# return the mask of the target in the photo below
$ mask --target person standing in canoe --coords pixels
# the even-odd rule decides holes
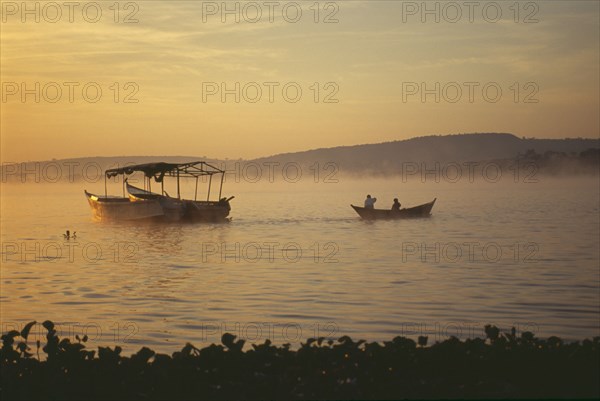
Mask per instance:
[[[367,195],[367,197],[364,202],[364,207],[370,209],[374,209],[374,205],[377,200],[377,198],[372,198],[371,195]]]
[[[392,212],[399,212],[400,210],[401,205],[398,200],[398,198],[394,198],[394,202],[391,208]]]

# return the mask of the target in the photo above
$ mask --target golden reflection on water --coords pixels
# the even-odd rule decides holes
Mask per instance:
[[[93,332],[95,342],[137,348],[142,344],[169,352],[189,341],[199,345],[218,342],[224,329],[254,341],[297,342],[313,335],[349,336],[381,341],[394,335],[477,336],[486,323],[575,339],[598,335],[599,196],[597,179],[545,181],[529,186],[521,184],[481,185],[404,184],[398,181],[369,180],[333,185],[231,185],[226,189],[237,197],[232,202],[231,224],[107,224],[92,222],[81,184],[41,185],[2,185],[2,256],[0,305],[3,329],[35,320],[51,319],[63,325],[65,333]],[[348,205],[361,203],[366,192],[377,195],[379,208],[397,196],[404,205],[416,205],[438,197],[431,219],[362,222]],[[61,234],[67,229],[77,232],[77,240],[65,240]],[[481,244],[471,256],[465,244]],[[499,249],[503,255],[497,261],[494,252]],[[488,260],[480,251],[487,246]]]

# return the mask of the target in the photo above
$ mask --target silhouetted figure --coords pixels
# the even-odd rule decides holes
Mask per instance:
[[[70,231],[68,230],[67,229],[65,234],[63,234],[63,238],[67,240],[72,239],[76,239],[76,232],[73,232],[73,234],[70,234]]]
[[[399,203],[398,198],[394,198],[394,202],[391,208],[392,211],[396,212],[400,211],[401,204]]]
[[[377,198],[372,198],[371,195],[367,195],[367,197],[364,202],[364,207],[369,209],[373,209],[374,207],[374,205],[377,200]]]

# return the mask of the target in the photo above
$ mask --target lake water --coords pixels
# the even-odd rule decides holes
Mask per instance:
[[[507,329],[529,330],[540,336],[556,335],[573,340],[600,335],[599,222],[599,184],[596,178],[541,179],[536,183],[404,183],[398,179],[342,180],[338,183],[227,183],[224,195],[234,195],[230,224],[107,224],[94,222],[82,191],[103,192],[103,183],[39,184],[3,184],[1,202],[2,250],[0,309],[3,332],[31,321],[54,320],[61,335],[89,334],[92,346],[117,344],[132,353],[144,345],[163,352],[173,352],[188,342],[201,346],[220,341],[221,333],[230,332],[255,343],[269,338],[278,344],[299,342],[313,336],[338,337],[345,335],[371,341],[389,340],[397,335],[428,335],[431,342],[453,335],[463,338],[483,335],[482,326],[489,323]],[[367,192],[379,198],[376,206],[388,208],[397,195],[404,207],[424,203],[438,197],[430,219],[363,222],[348,205],[361,204]],[[61,235],[67,229],[77,232],[77,239],[66,241]]]

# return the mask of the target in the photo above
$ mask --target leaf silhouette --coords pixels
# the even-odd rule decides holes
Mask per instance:
[[[12,338],[13,338],[21,335],[20,334],[17,330],[12,330],[10,331],[5,335]]]
[[[21,333],[21,337],[22,337],[27,340],[29,334],[32,327],[38,322],[35,321],[33,321],[29,323],[22,329]]]
[[[140,362],[147,363],[149,359],[155,355],[155,352],[147,347],[143,347],[143,348],[139,350],[137,354],[135,354],[131,357],[132,359]]]
[[[42,323],[43,327],[47,329],[49,331],[53,330],[54,326],[54,323],[52,321],[48,320],[47,320]]]

